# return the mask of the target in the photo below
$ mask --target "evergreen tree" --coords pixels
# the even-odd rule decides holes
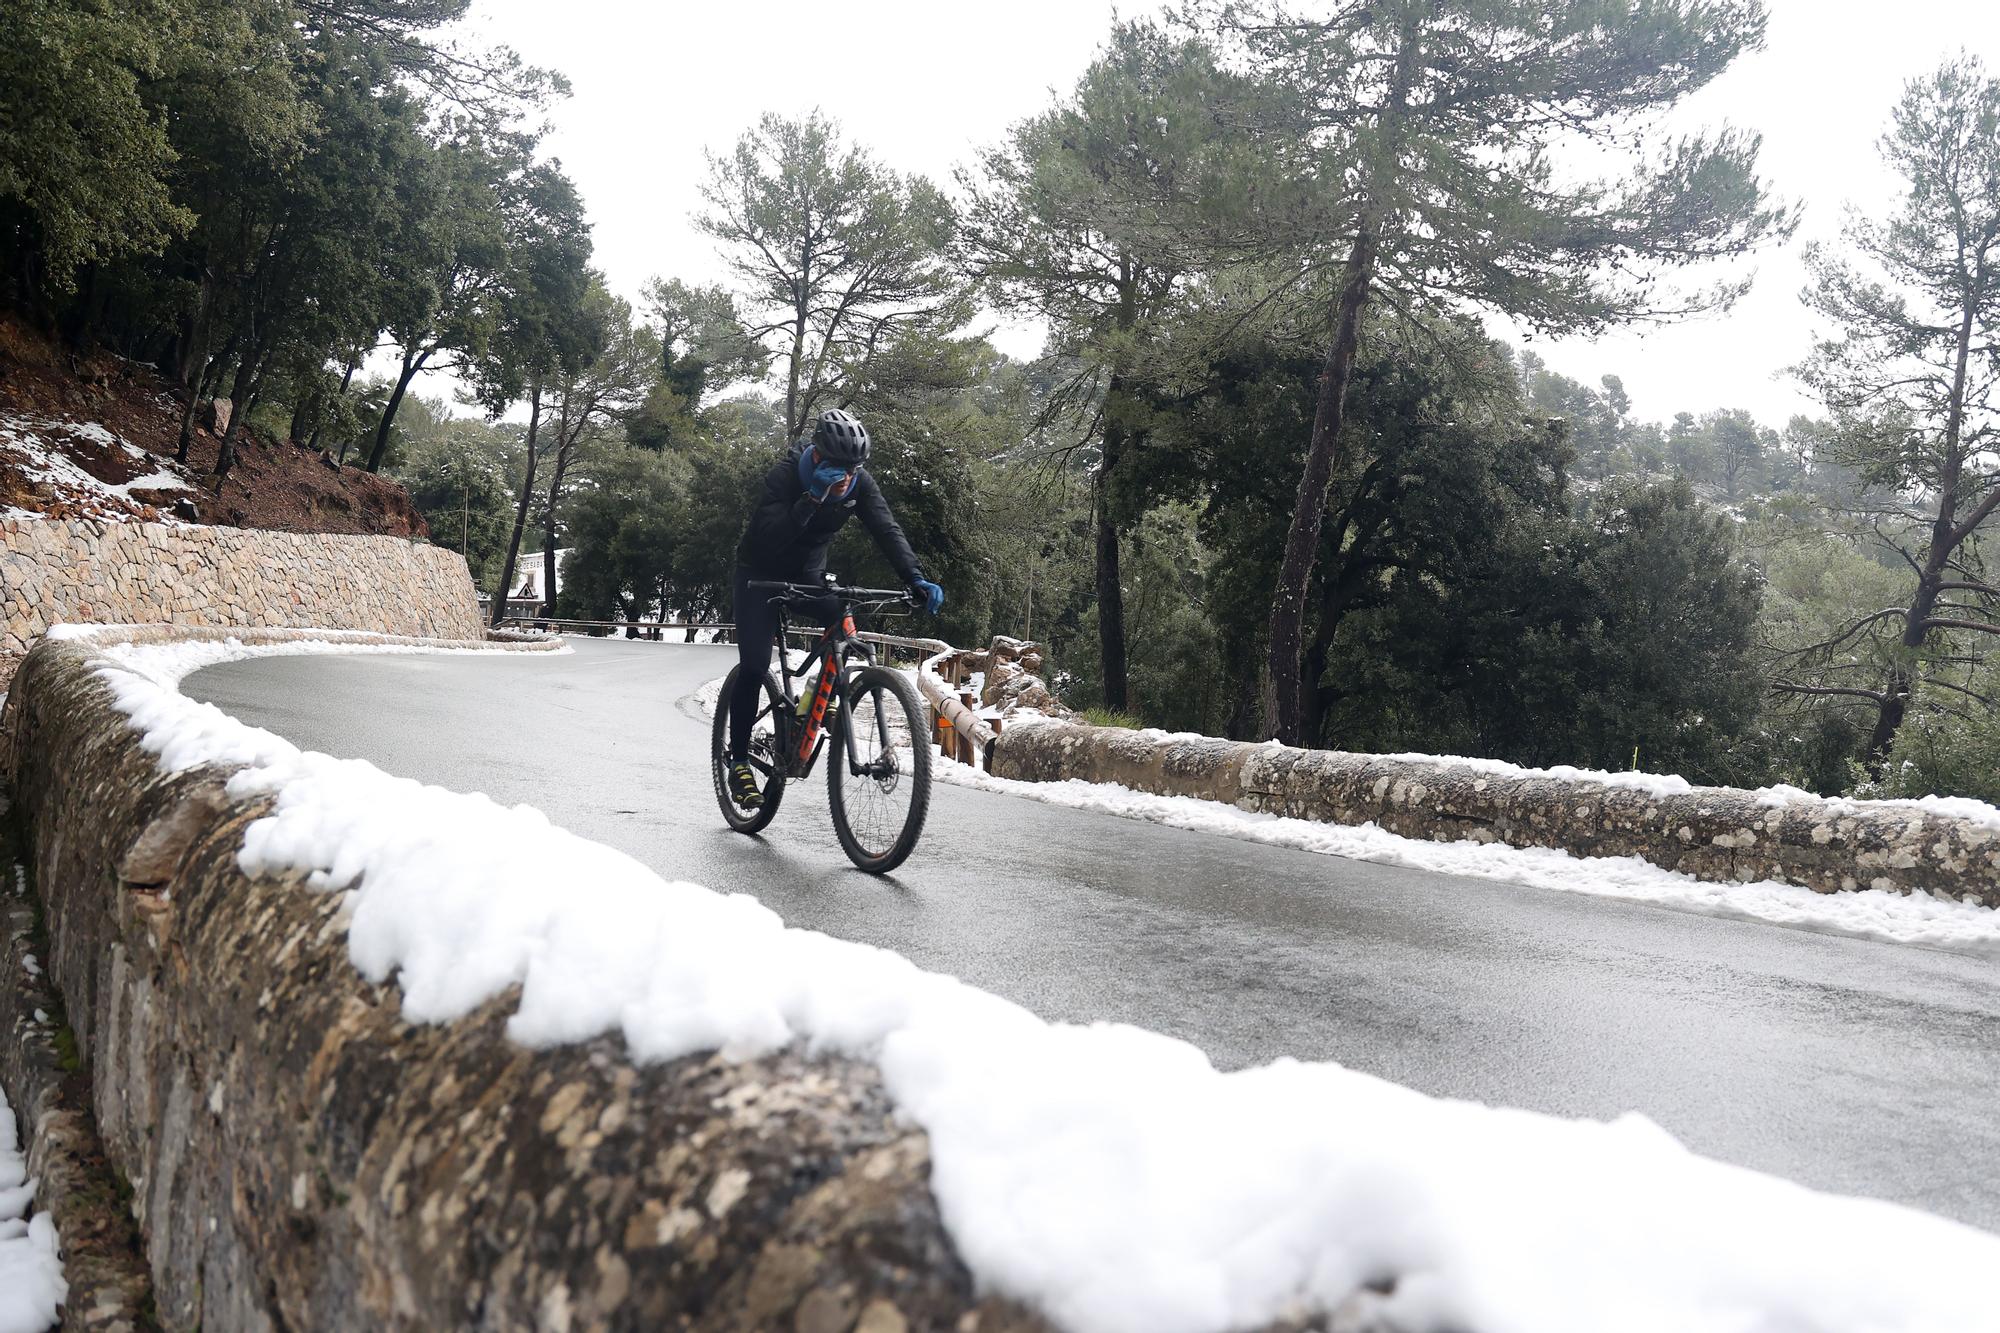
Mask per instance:
[[[80,265],[157,252],[195,220],[172,196],[166,176],[176,158],[161,110],[145,97],[144,84],[185,60],[191,45],[190,6],[182,0],[147,0],[118,4],[79,4],[56,0],[18,0],[8,6],[0,52],[0,232],[11,260],[5,274],[23,297],[46,286],[68,292]]]
[[[414,165],[419,174],[409,185],[394,242],[385,258],[386,278],[380,318],[383,330],[400,351],[400,363],[364,465],[370,473],[380,469],[396,415],[413,381],[442,352],[470,361],[483,353],[498,316],[497,298],[506,262],[509,208],[525,206],[526,173],[532,168],[526,144],[508,138],[495,147],[471,135],[430,149]]]
[[[1505,311],[1542,330],[1580,330],[1714,305],[1730,290],[1674,294],[1658,285],[1663,275],[1698,260],[1735,255],[1787,230],[1789,215],[1768,205],[1753,172],[1758,142],[1734,131],[1673,141],[1615,182],[1570,185],[1557,175],[1553,150],[1574,144],[1630,155],[1634,127],[1710,81],[1763,38],[1764,12],[1754,0],[1342,0],[1312,12],[1275,0],[1212,5],[1222,32],[1271,93],[1246,108],[1270,157],[1269,183],[1242,195],[1242,216],[1302,272],[1336,272],[1327,294],[1327,340],[1311,437],[1270,611],[1270,733],[1290,742],[1301,736],[1300,669],[1308,594],[1331,484],[1342,460],[1345,401],[1370,301],[1400,313],[1455,310],[1467,302]]]
[[[1878,775],[1913,702],[1922,692],[1994,705],[1963,669],[1979,664],[2000,637],[2000,588],[1985,566],[1980,540],[2000,505],[2000,356],[2000,126],[2000,82],[1968,55],[1909,85],[1880,144],[1884,158],[1907,184],[1903,206],[1884,223],[1856,217],[1847,228],[1854,259],[1820,246],[1808,252],[1814,279],[1807,301],[1833,328],[1802,369],[1833,415],[1832,455],[1855,471],[1877,498],[1863,505],[1869,528],[1915,579],[1906,600],[1859,616],[1835,635],[1794,653],[1797,669],[1775,681],[1780,692],[1820,700],[1855,700],[1875,714],[1867,749],[1869,768]]]
[[[850,386],[886,342],[916,330],[947,333],[964,325],[972,312],[961,283],[945,259],[953,228],[952,210],[941,192],[923,177],[904,178],[876,163],[865,151],[843,144],[837,125],[816,113],[798,121],[768,114],[725,156],[711,155],[703,196],[709,207],[695,223],[722,244],[725,259],[741,284],[752,336],[772,348],[785,381],[783,403],[787,436],[797,436],[822,410],[850,402]]]
[[[589,288],[590,237],[574,187],[557,168],[544,164],[527,173],[519,207],[509,213],[507,266],[499,295],[497,323],[484,355],[472,364],[474,398],[496,418],[525,397],[530,409],[514,523],[493,599],[493,622],[497,625],[506,615],[506,603],[535,491],[543,412],[549,390],[565,377],[579,374],[599,352],[601,328],[589,319],[584,302]]]
[[[600,278],[594,278],[578,313],[579,322],[588,328],[588,343],[596,350],[589,360],[561,368],[551,390],[553,410],[550,481],[543,507],[544,587],[554,596],[564,488],[581,450],[597,444],[624,450],[623,423],[637,412],[658,382],[661,355],[658,340],[649,327],[634,323],[630,305],[606,291]]]
[[[1227,147],[1210,108],[1225,80],[1203,42],[1169,37],[1150,24],[1117,24],[1105,49],[1058,106],[1014,126],[1004,144],[981,155],[979,171],[960,177],[969,197],[960,241],[965,263],[993,292],[1050,323],[1050,343],[1062,351],[1068,380],[1050,403],[1078,426],[1064,433],[1064,451],[1093,449],[1096,605],[1103,704],[1116,712],[1129,707],[1119,519],[1112,506],[1140,414],[1134,384],[1166,318],[1178,307],[1182,284],[1197,273],[1200,258],[1189,250],[1179,204]]]

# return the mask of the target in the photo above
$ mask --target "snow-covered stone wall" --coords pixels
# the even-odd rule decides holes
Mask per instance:
[[[86,636],[45,639],[24,662],[7,704],[18,728],[11,774],[51,942],[46,964],[87,1067],[105,1155],[127,1181],[153,1279],[158,1325],[168,1330],[337,1329],[950,1329],[1034,1333],[1047,1325],[1004,1300],[980,1296],[949,1242],[929,1187],[930,1143],[893,1105],[873,1064],[790,1049],[738,1062],[707,1054],[638,1065],[615,1036],[535,1050],[508,1039],[519,986],[449,1023],[410,1023],[397,984],[368,982],[349,959],[350,895],[242,870],[244,828],[273,807],[273,797],[231,796],[215,764],[166,773],[97,673],[106,649]]]
[[[315,627],[462,640],[481,638],[482,628],[473,587],[463,557],[446,549],[393,537],[286,533],[212,526],[0,517],[0,691],[4,693],[20,659],[50,625],[67,622],[132,624],[171,623],[209,627]]]
[[[2000,813],[1972,802],[1824,800],[1792,789],[1746,790],[1698,787],[1668,776],[1527,770],[1496,762],[1410,755],[1385,756],[1238,743],[1194,736],[1053,723],[1007,729],[993,745],[989,768],[995,776],[1020,780],[1111,782],[1140,791],[1218,801],[1256,812],[1347,825],[1373,824],[1401,836],[1553,848],[1586,857],[1632,856],[1706,881],[1781,881],[1827,892],[1870,888],[1934,894],[2000,908]]]

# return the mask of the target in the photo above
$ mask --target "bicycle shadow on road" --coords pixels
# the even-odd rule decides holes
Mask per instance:
[[[856,899],[859,891],[878,884],[891,891],[883,897],[916,905],[923,899],[919,886],[899,874],[874,875],[861,870],[834,853],[832,858],[808,857],[804,852],[819,845],[809,834],[796,841],[783,830],[745,834],[718,828],[709,830],[716,849],[733,861],[754,863],[724,891],[744,891],[775,907],[785,901],[804,894],[837,893]]]

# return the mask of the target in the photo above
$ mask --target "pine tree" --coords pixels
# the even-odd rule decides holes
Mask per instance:
[[[1204,43],[1168,36],[1149,24],[1121,24],[1072,92],[1054,108],[1014,126],[1004,144],[982,155],[978,172],[961,176],[968,198],[960,241],[965,263],[991,290],[1050,323],[1049,341],[1074,369],[1048,401],[1051,409],[1082,425],[1062,435],[1064,453],[1094,447],[1097,460],[1092,479],[1101,685],[1105,708],[1121,713],[1129,707],[1118,491],[1142,412],[1134,381],[1204,256],[1186,244],[1182,206],[1214,156],[1226,152],[1226,140],[1209,108],[1227,82]]]
[[[1375,303],[1402,317],[1481,306],[1506,312],[1542,331],[1588,331],[1635,319],[1664,317],[1725,302],[1736,289],[1676,292],[1661,283],[1673,270],[1694,262],[1739,254],[1789,229],[1790,213],[1770,205],[1754,173],[1757,139],[1730,131],[1661,141],[1651,119],[1714,78],[1763,38],[1764,14],[1759,0],[1344,0],[1309,12],[1282,0],[1213,5],[1219,30],[1270,94],[1244,110],[1270,155],[1269,184],[1240,200],[1245,227],[1261,233],[1272,256],[1289,256],[1296,274],[1327,274],[1327,338],[1317,408],[1269,621],[1270,732],[1288,742],[1300,737],[1300,662],[1310,583],[1329,491],[1344,446],[1345,400],[1367,309]],[[1618,155],[1629,168],[1619,180],[1576,183],[1558,168],[1558,153],[1573,144]]]
[[[1859,701],[1875,713],[1866,762],[1878,775],[1915,698],[1924,691],[1995,707],[1959,670],[1980,663],[2000,636],[2000,587],[1986,569],[1977,543],[2000,505],[2000,242],[2000,82],[1968,55],[1909,85],[1879,147],[1908,188],[1900,209],[1884,222],[1854,218],[1847,229],[1854,261],[1822,246],[1811,250],[1809,305],[1835,327],[1801,369],[1833,415],[1832,457],[1857,471],[1875,499],[1864,514],[1869,526],[1915,581],[1907,603],[1875,610],[1794,656],[1798,669],[1776,680],[1777,691],[1817,699]]]

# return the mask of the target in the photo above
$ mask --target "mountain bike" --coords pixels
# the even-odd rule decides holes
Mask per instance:
[[[759,832],[774,819],[788,783],[808,777],[830,738],[834,753],[827,770],[832,821],[843,850],[861,870],[882,875],[900,865],[913,851],[927,816],[931,779],[931,751],[916,693],[907,676],[877,663],[873,648],[858,637],[854,614],[913,603],[906,591],[780,582],[750,582],[749,589],[769,593],[776,606],[779,673],[765,672],[746,759],[760,777],[761,804],[748,810],[737,805],[729,792],[730,714],[741,664],[731,670],[717,698],[712,729],[712,770],[718,802],[731,829],[748,834]],[[787,643],[787,607],[834,598],[839,606],[795,676]]]

